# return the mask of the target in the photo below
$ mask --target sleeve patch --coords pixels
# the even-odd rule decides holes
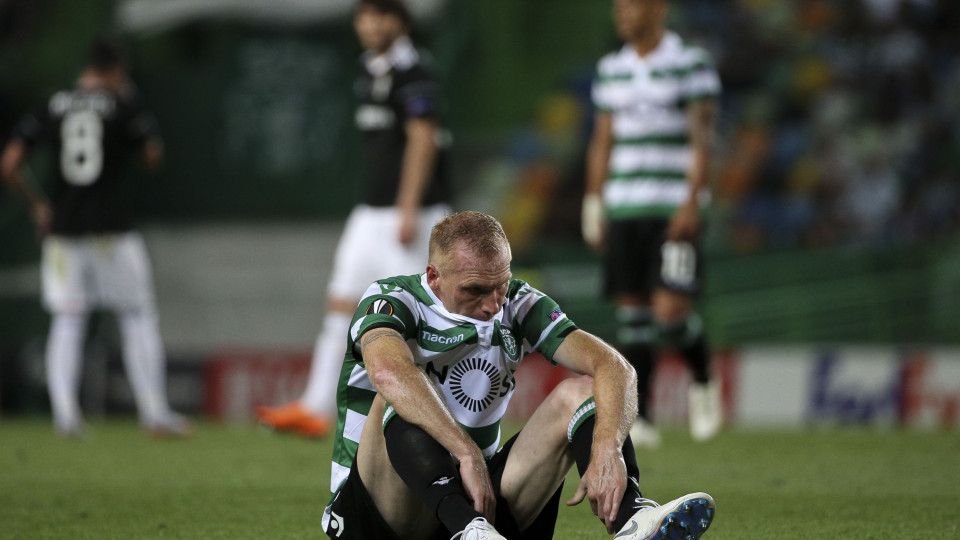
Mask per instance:
[[[394,316],[394,306],[389,302],[382,299],[377,299],[368,306],[365,314],[368,315],[378,314],[390,316]]]
[[[558,308],[551,312],[549,316],[551,320],[552,321],[556,321],[561,317],[563,316],[563,311],[559,308]]]

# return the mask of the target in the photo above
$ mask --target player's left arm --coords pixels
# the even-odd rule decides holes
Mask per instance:
[[[401,225],[398,233],[400,242],[406,245],[415,240],[419,210],[423,196],[431,180],[438,151],[437,144],[437,123],[433,118],[413,117],[405,120],[404,129],[407,139],[403,155],[400,180],[396,203],[401,215]]]
[[[582,478],[576,494],[567,504],[578,504],[586,495],[591,501],[591,505],[610,530],[627,485],[626,468],[622,452],[622,448],[634,418],[637,404],[635,371],[617,351],[592,334],[578,329],[566,336],[554,354],[554,361],[576,372],[592,376],[594,397],[596,404],[596,415],[590,464]]]
[[[687,107],[692,155],[692,161],[687,176],[687,181],[690,188],[688,198],[672,217],[667,232],[667,239],[672,240],[694,240],[698,235],[701,227],[699,202],[700,194],[708,187],[711,157],[711,142],[715,119],[716,101],[712,98],[702,98],[690,102]]]

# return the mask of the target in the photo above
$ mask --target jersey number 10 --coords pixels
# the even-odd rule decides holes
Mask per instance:
[[[663,244],[661,251],[662,257],[661,277],[666,284],[684,287],[690,287],[696,278],[696,252],[691,243],[675,241],[668,241]]]
[[[102,142],[103,126],[102,121],[98,114],[91,110],[81,110],[68,113],[63,119],[61,127],[61,134],[62,146],[60,156],[61,171],[66,181],[75,185],[85,186],[94,183],[100,175],[103,165],[103,151]]]

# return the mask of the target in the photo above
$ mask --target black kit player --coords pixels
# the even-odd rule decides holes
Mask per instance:
[[[299,400],[279,407],[258,407],[256,414],[261,422],[277,430],[294,432],[306,437],[318,437],[328,434],[337,415],[336,391],[346,337],[354,310],[364,290],[372,281],[391,275],[410,274],[422,271],[427,259],[428,238],[433,224],[450,212],[446,157],[449,136],[440,124],[439,90],[422,51],[415,47],[409,36],[411,16],[402,0],[359,0],[354,15],[354,28],[365,51],[361,59],[362,71],[354,87],[359,101],[355,116],[356,127],[362,133],[366,184],[363,202],[352,210],[336,250],[332,275],[328,285],[327,308],[316,344],[306,388]]]
[[[113,38],[98,38],[92,43],[87,63],[74,86],[54,93],[38,110],[19,121],[0,159],[0,171],[6,184],[28,202],[31,216],[42,238],[41,277],[44,303],[52,316],[45,355],[47,381],[56,432],[67,437],[79,436],[85,427],[78,399],[84,338],[90,310],[107,308],[116,314],[122,339],[123,359],[143,428],[153,436],[181,436],[190,433],[190,422],[171,410],[166,397],[164,351],[159,331],[150,264],[142,237],[134,229],[123,177],[130,155],[138,155],[146,167],[156,169],[163,160],[163,149],[155,118],[142,107],[125,70],[120,43]],[[22,170],[31,150],[40,144],[49,147],[53,161],[48,200],[25,180]]]

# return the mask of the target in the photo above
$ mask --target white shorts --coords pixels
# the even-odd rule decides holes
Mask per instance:
[[[421,208],[417,237],[409,246],[402,245],[398,240],[400,214],[395,207],[373,207],[359,204],[352,210],[336,250],[332,274],[328,287],[328,299],[358,301],[368,286],[376,280],[399,275],[421,274],[426,270],[430,234],[434,225],[451,211],[445,203]]]
[[[47,309],[55,313],[70,312],[78,313],[101,307],[116,310],[155,310],[155,301],[150,264],[142,236],[135,232],[117,234],[75,237],[49,236],[43,241],[41,271],[43,299]]]

